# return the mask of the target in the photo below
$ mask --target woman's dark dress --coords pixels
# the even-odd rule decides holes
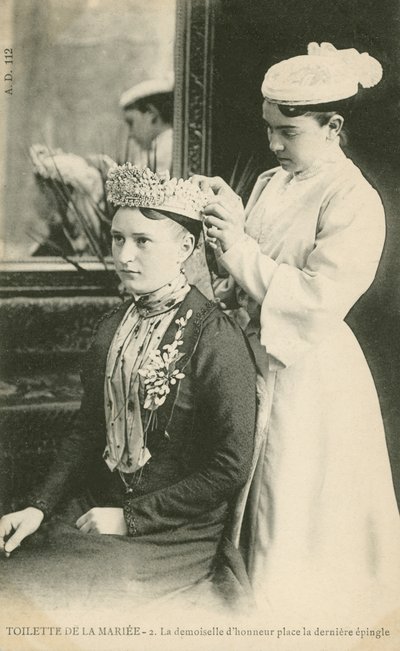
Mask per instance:
[[[20,549],[8,559],[1,559],[0,597],[12,592],[62,607],[70,606],[77,596],[111,606],[126,596],[132,603],[172,594],[210,578],[215,570],[217,554],[229,517],[230,507],[248,475],[252,456],[256,404],[255,372],[252,358],[241,330],[213,303],[208,301],[196,288],[192,288],[175,314],[177,319],[193,309],[193,315],[186,328],[179,366],[186,376],[173,387],[166,402],[157,411],[157,428],[149,433],[147,445],[152,455],[131,493],[127,493],[118,473],[111,473],[102,457],[106,442],[104,410],[104,374],[108,350],[116,330],[129,304],[125,303],[102,319],[87,355],[82,376],[84,392],[78,428],[65,440],[45,484],[28,502],[44,511],[46,518],[36,535],[25,540]],[[129,536],[82,534],[74,527],[76,518],[94,506],[123,507],[129,531]],[[159,346],[173,342],[176,327],[174,318]],[[60,504],[65,504],[62,516],[52,514]]]

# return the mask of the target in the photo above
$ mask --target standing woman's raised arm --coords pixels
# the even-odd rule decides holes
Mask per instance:
[[[267,351],[286,366],[292,363],[312,346],[316,344],[344,318],[354,304],[373,282],[382,252],[385,236],[385,219],[383,207],[378,195],[352,166],[329,193],[318,218],[315,241],[303,264],[298,266],[285,260],[276,260],[263,253],[258,243],[247,234],[219,257],[219,262],[233,277],[240,287],[252,297],[261,307],[261,340]]]

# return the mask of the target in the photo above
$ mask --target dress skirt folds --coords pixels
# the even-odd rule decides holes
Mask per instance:
[[[74,525],[75,520],[90,508],[88,501],[76,500],[68,506],[68,512],[51,520],[47,523],[8,559],[2,558],[0,562],[2,582],[0,590],[0,602],[12,603],[15,612],[23,605],[33,613],[41,610],[47,612],[77,614],[89,607],[93,611],[105,609],[109,616],[113,609],[145,608],[158,601],[167,602],[181,596],[188,605],[197,603],[197,586],[202,584],[202,599],[204,594],[204,583],[209,587],[209,600],[217,599],[209,581],[214,569],[217,545],[221,537],[222,525],[216,522],[213,526],[208,520],[206,528],[200,520],[197,530],[190,526],[181,529],[178,536],[174,531],[144,535],[135,539],[129,536],[86,534],[80,533]]]
[[[363,354],[349,328],[344,324],[290,368],[269,372],[267,386],[273,395],[269,423],[265,424],[263,445],[250,494],[250,538],[248,546],[248,569],[259,606],[274,618],[313,624],[323,622],[332,625],[372,624],[390,613],[398,601],[399,542],[398,515],[377,395]]]

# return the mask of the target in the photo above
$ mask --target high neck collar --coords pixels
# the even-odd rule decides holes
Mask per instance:
[[[152,292],[138,296],[134,296],[134,303],[140,315],[144,318],[148,318],[169,311],[182,302],[189,290],[191,290],[186,277],[182,271],[180,274],[171,281],[160,288]]]
[[[288,173],[288,181],[301,181],[307,179],[316,175],[329,164],[337,163],[344,160],[346,157],[339,143],[339,139],[338,141],[333,142],[327,150],[306,169],[297,173]]]

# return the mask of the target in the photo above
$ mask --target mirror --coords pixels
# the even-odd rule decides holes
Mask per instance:
[[[61,262],[84,256],[103,265],[109,251],[110,208],[104,198],[105,177],[110,164],[128,159],[138,164],[145,164],[159,171],[163,167],[172,168],[173,133],[173,91],[176,0],[120,0],[116,5],[107,0],[10,0],[5,3],[8,63],[4,99],[4,123],[5,149],[3,162],[5,181],[2,222],[2,259],[8,261],[24,260],[46,265],[51,257]]]
[[[0,95],[3,154],[0,158],[1,195],[0,236],[0,292],[2,297],[28,296],[41,297],[115,294],[115,276],[110,258],[99,259],[96,255],[72,255],[64,259],[58,254],[37,256],[38,241],[28,235],[29,228],[41,228],[45,243],[48,226],[43,218],[49,211],[49,198],[34,176],[29,150],[32,144],[44,144],[84,158],[90,154],[122,157],[128,146],[131,154],[134,143],[128,143],[128,128],[119,105],[120,96],[139,80],[145,80],[145,75],[165,75],[169,69],[175,73],[172,170],[175,177],[210,172],[212,127],[210,98],[212,92],[215,0],[122,0],[111,10],[109,0],[3,0],[2,31],[4,45],[12,49],[12,63],[4,65],[12,70],[11,81],[4,82],[7,93]],[[193,260],[194,274],[188,274],[192,282],[197,282],[208,295],[210,286],[200,250]],[[65,199],[58,194],[50,197],[55,204]]]

